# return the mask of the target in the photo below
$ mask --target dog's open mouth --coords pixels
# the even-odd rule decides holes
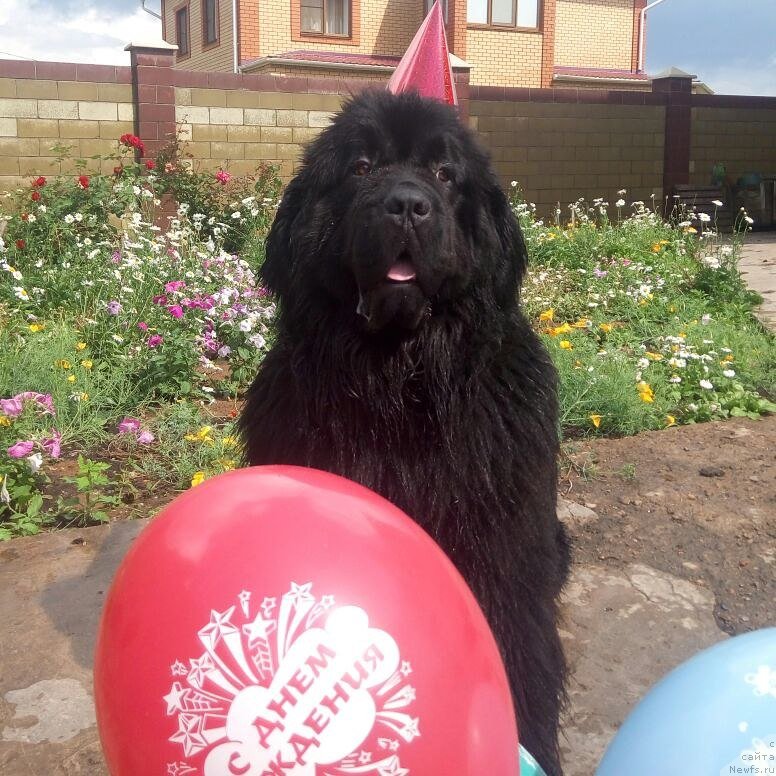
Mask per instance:
[[[397,259],[390,268],[385,278],[390,282],[401,283],[415,281],[417,276],[415,269],[408,251],[403,251],[397,258]]]

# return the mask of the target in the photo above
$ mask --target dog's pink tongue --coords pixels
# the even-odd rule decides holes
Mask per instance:
[[[388,279],[399,282],[415,280],[416,276],[416,273],[412,264],[407,261],[397,261],[390,269],[387,275]]]

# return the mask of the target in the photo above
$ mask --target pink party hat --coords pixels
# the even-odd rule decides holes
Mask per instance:
[[[421,96],[439,100],[457,106],[457,98],[446,38],[444,22],[440,2],[436,0],[417,32],[389,81],[386,89],[395,94],[410,91],[417,91]]]

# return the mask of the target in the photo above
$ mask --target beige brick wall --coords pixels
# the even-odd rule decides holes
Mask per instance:
[[[270,92],[258,92],[247,90],[226,91],[215,89],[176,88],[176,118],[188,142],[187,150],[192,156],[195,169],[215,171],[222,167],[235,174],[251,174],[262,163],[276,164],[284,181],[288,181],[298,165],[304,145],[312,139],[328,124],[333,113],[339,109],[344,98],[340,95]]]
[[[316,42],[315,36],[304,36],[303,41],[293,41],[291,33],[291,0],[263,0],[259,5],[260,54],[264,56],[294,50],[327,50],[374,54],[400,55],[406,50],[423,18],[423,0],[363,0],[361,4],[360,40],[358,45],[349,45],[345,40],[333,44]]]
[[[505,185],[516,179],[529,201],[536,203],[543,215],[550,214],[559,201],[567,214],[566,205],[580,197],[604,197],[611,203],[616,202],[618,189],[627,189],[627,203],[640,199],[648,202],[652,194],[662,197],[664,107],[591,104],[507,102],[473,100],[470,104],[471,122],[490,151],[497,171]]]
[[[467,60],[472,66],[470,77],[470,83],[498,86],[541,87],[541,79],[542,35],[535,33],[477,29],[469,28],[467,40]]]
[[[595,67],[631,70],[634,0],[557,0],[556,11],[555,64],[561,66]]]
[[[7,190],[29,184],[30,176],[72,174],[76,169],[72,160],[57,162],[54,146],[69,146],[72,158],[111,154],[118,149],[118,137],[133,130],[132,87],[127,84],[0,78],[0,189]],[[100,166],[99,162],[87,159],[87,170],[96,171]],[[112,172],[114,161],[101,163],[102,172]]]
[[[219,0],[219,45],[203,50],[202,4],[200,0],[189,0],[191,56],[175,62],[178,69],[233,72],[233,33],[232,0]],[[175,2],[175,0],[166,0],[164,7],[164,20],[165,38],[169,43],[176,44],[175,13],[186,2]]]
[[[711,178],[712,169],[715,163],[721,162],[725,165],[728,175],[735,183],[741,175],[751,172],[763,174],[776,175],[776,109],[709,108],[692,108],[691,157],[691,183],[708,184]]]

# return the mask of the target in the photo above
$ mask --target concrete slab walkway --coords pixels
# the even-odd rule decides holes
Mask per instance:
[[[755,313],[763,325],[771,331],[776,332],[776,232],[762,232],[750,234],[746,239],[739,263],[739,269],[748,287],[763,297],[763,303]]]
[[[120,560],[147,521],[132,521],[82,530],[69,530],[0,544],[0,736],[0,772],[5,776],[107,776],[95,723],[91,672],[95,636],[104,597]],[[688,582],[643,565],[634,564],[617,571],[600,565],[576,568],[565,595],[564,638],[573,675],[563,746],[567,776],[591,776],[604,748],[631,707],[667,670],[705,647],[725,637],[714,623],[712,594]],[[593,511],[566,501],[560,512],[573,529],[575,523],[598,519]]]

